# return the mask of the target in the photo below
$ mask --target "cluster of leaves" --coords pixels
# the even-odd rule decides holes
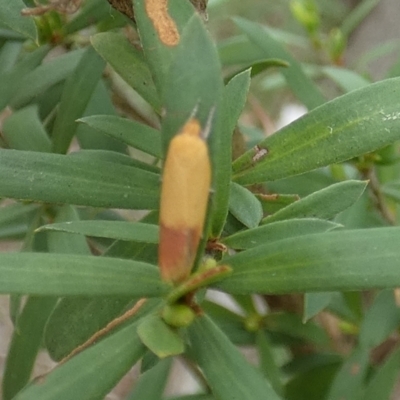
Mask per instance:
[[[374,84],[354,72],[338,67],[324,67],[325,73],[344,93],[329,102],[298,61],[284,48],[285,34],[242,18],[233,19],[241,34],[217,45],[190,1],[169,0],[168,12],[179,33],[179,44],[172,46],[164,42],[143,0],[133,0],[134,21],[111,9],[105,0],[84,0],[79,12],[70,18],[53,11],[34,17],[21,17],[21,10],[33,2],[0,0],[0,105],[3,115],[0,142],[0,238],[23,240],[23,252],[0,255],[0,293],[10,294],[10,315],[15,325],[2,383],[4,400],[102,399],[131,367],[140,360],[143,375],[126,399],[161,399],[173,355],[182,356],[201,378],[203,394],[179,398],[187,400],[276,399],[388,399],[400,367],[400,350],[389,340],[400,324],[400,313],[392,288],[400,286],[399,249],[400,229],[395,227],[400,193],[397,141],[400,137],[400,78],[391,77]],[[176,289],[161,281],[157,267],[158,215],[161,163],[171,139],[196,108],[196,117],[205,125],[212,111],[215,115],[208,142],[213,170],[213,188],[199,260],[205,251],[220,265],[230,265],[232,274],[208,285],[230,295],[242,311],[236,313],[207,299],[204,289],[194,292],[199,315],[185,328],[170,327],[160,316],[160,310],[188,291],[189,282]],[[232,136],[246,102],[251,76],[277,65],[289,89],[310,112],[268,138],[249,141],[243,154],[232,162]],[[144,297],[148,299],[135,314],[93,346],[89,347],[35,382],[28,384],[38,351],[44,346],[55,361],[60,361]],[[276,295],[305,293],[303,315],[275,305]],[[344,357],[323,318],[334,315],[339,336],[354,337],[350,356]],[[261,359],[257,368],[249,364],[235,346],[253,346]],[[112,209],[150,210],[139,222],[129,222]],[[370,358],[371,350],[389,345],[383,361]],[[269,309],[265,314],[253,303],[256,293]],[[80,149],[66,155],[72,145]],[[376,288],[384,291],[357,292]],[[120,117],[122,111],[134,118]],[[326,308],[330,314],[318,314]]]

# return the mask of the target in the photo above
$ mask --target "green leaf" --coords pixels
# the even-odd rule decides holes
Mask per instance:
[[[243,316],[235,313],[220,305],[206,300],[200,305],[205,312],[216,324],[229,339],[231,341],[237,345],[253,345],[254,341],[254,333],[250,332],[245,328],[245,324]]]
[[[99,149],[89,149],[85,150],[81,150],[77,152],[70,154],[76,157],[80,157],[84,160],[88,161],[90,160],[98,162],[108,162],[114,164],[120,164],[136,168],[154,173],[158,175],[160,174],[160,168],[154,165],[148,164],[121,153],[114,151],[105,150]]]
[[[128,145],[143,151],[156,157],[161,157],[161,141],[160,132],[157,130],[141,123],[124,118],[111,115],[96,115],[92,116],[86,117],[77,120],[81,122],[122,142]]]
[[[234,77],[245,71],[249,69],[251,71],[250,75],[252,78],[272,67],[287,67],[290,65],[283,60],[274,58],[272,59],[268,59],[249,64],[244,67],[240,68],[240,70],[233,73],[229,75],[224,80],[229,83]]]
[[[6,253],[0,259],[0,293],[11,293],[64,296],[69,295],[92,295],[96,296],[117,295],[128,295],[133,297],[152,296],[159,296],[165,294],[167,287],[160,280],[158,270],[155,266],[141,262],[111,258],[65,254],[15,253]]]
[[[336,83],[343,91],[348,92],[368,86],[371,82],[366,79],[355,72],[344,68],[335,67],[331,66],[323,67],[322,71],[325,75]]]
[[[396,330],[400,323],[400,310],[395,301],[393,290],[384,290],[377,295],[373,303],[364,317],[360,327],[359,340],[359,346],[368,349],[370,349],[378,345],[388,338],[389,335]]]
[[[231,178],[232,162],[232,150],[231,146],[227,144],[232,142],[232,135],[240,115],[244,107],[246,100],[250,84],[250,76],[249,69],[235,76],[224,88],[221,106],[220,123],[217,131],[213,134],[217,136],[212,142],[211,154],[218,154],[218,157],[214,157],[214,162],[213,166],[214,172],[214,176],[213,185],[216,190],[213,194],[212,208],[211,237],[219,237],[221,233],[226,220],[229,206],[229,199],[231,188],[230,182]]]
[[[11,70],[17,61],[20,54],[23,43],[21,41],[7,40],[2,46],[0,52],[0,75]]]
[[[267,223],[294,218],[312,218],[331,219],[349,207],[359,199],[369,182],[361,181],[349,180],[329,186],[285,207],[274,214],[263,219],[262,223]]]
[[[44,344],[51,358],[56,361],[60,361],[80,345],[87,341],[91,336],[104,327],[116,317],[121,315],[132,300],[132,297],[97,297],[91,298],[90,297],[65,297],[60,300],[53,312],[46,326],[44,340]]]
[[[304,304],[303,322],[307,321],[315,316],[324,309],[331,303],[334,293],[328,292],[319,292],[315,293],[305,293]]]
[[[261,204],[257,198],[247,189],[237,184],[232,183],[230,187],[229,210],[233,216],[237,219],[244,225],[249,228],[254,228],[258,226],[263,216],[263,212]]]
[[[393,287],[400,286],[400,276],[398,272],[398,268],[400,228],[377,228],[376,229],[330,232],[323,235],[315,234],[287,239],[257,247],[223,259],[222,263],[233,267],[233,273],[224,280],[214,285],[220,289],[235,294],[267,293],[272,294],[312,291],[330,291],[339,290],[343,291]]]
[[[71,141],[77,129],[77,125],[75,120],[82,116],[85,110],[93,92],[100,79],[105,66],[105,63],[91,46],[85,52],[80,61],[74,70],[68,77],[65,83],[56,119],[55,118],[52,134],[54,151],[58,153],[64,153],[67,151]]]
[[[13,31],[17,32],[33,40],[36,40],[36,27],[34,21],[31,17],[25,17],[21,16],[21,9],[26,8],[23,0],[15,0],[11,1],[5,0],[0,0],[0,22],[5,25]]]
[[[330,385],[340,365],[336,359],[307,369],[295,375],[285,386],[285,399],[290,400],[318,400],[325,399]]]
[[[66,79],[73,71],[77,66],[84,53],[83,49],[78,49],[54,58],[23,75],[17,87],[10,100],[10,106],[15,109],[23,107],[36,99],[36,97],[43,93],[58,83]]]
[[[239,28],[244,31],[249,38],[251,42],[257,45],[262,50],[264,58],[277,58],[288,62],[290,66],[281,70],[281,72],[285,78],[288,84],[298,99],[305,104],[307,108],[312,109],[324,103],[325,100],[318,88],[303,71],[301,66],[284,48],[284,47],[265,30],[262,25],[251,22],[244,19],[236,17],[234,21]]]
[[[14,220],[19,218],[24,217],[39,208],[39,206],[35,204],[30,204],[17,203],[13,204],[5,205],[0,206],[0,226],[8,224]]]
[[[141,41],[146,59],[149,65],[155,83],[159,93],[162,94],[164,85],[168,80],[167,75],[172,63],[175,59],[178,46],[170,46],[166,45],[161,41],[155,28],[146,11],[145,3],[141,0],[135,0],[133,2],[136,18],[138,31]],[[174,0],[168,1],[168,14],[174,22],[178,30],[180,35],[182,35],[183,30],[189,20],[195,11],[192,5],[188,1]],[[179,40],[182,41],[182,36]]]
[[[395,384],[398,379],[400,366],[400,348],[398,348],[394,351],[393,351],[385,362],[378,370],[373,376],[370,381],[367,385],[365,391],[363,395],[363,400],[389,399],[393,388]]]
[[[46,322],[57,301],[57,298],[49,297],[29,297],[21,313],[18,318],[16,327],[13,334],[7,356],[3,380],[2,391],[4,400],[10,400],[26,385],[30,378],[34,363],[38,352],[42,343],[42,338]]]
[[[194,394],[196,395],[191,395],[175,397],[168,397],[168,399],[166,400],[216,400],[216,398],[214,396],[205,394]]]
[[[116,221],[71,221],[73,222],[57,223],[43,226],[36,231],[59,231],[63,232],[76,233],[87,236],[109,238],[129,241],[133,241],[149,243],[158,243],[159,239],[159,227],[156,225],[142,223],[138,222]]]
[[[393,78],[370,85],[365,88],[353,91],[327,103],[310,112],[260,143],[257,152],[253,148],[234,162],[235,181],[241,184],[251,184],[264,181],[275,180],[309,171],[327,165],[344,161],[349,159],[381,148],[399,139],[399,129],[400,117],[398,113],[400,102],[400,78]],[[257,154],[257,161],[253,160]]]
[[[361,348],[357,348],[345,361],[337,373],[334,379],[326,400],[332,400],[355,399],[360,393],[364,385],[364,380],[368,371],[369,361],[369,351]]]
[[[3,136],[10,148],[21,150],[26,150],[42,152],[50,152],[51,148],[51,143],[46,131],[39,117],[37,106],[33,105],[15,112],[4,121],[2,133]]]
[[[125,400],[161,400],[167,380],[170,369],[171,368],[172,358],[168,358],[161,361],[154,367],[147,371],[142,375],[141,375],[132,392],[127,396]]]
[[[55,203],[65,203],[98,207],[108,207],[134,209],[145,209],[158,208],[158,196],[159,176],[143,170],[114,163],[83,159],[79,157],[10,150],[0,150],[0,197],[5,197]]]
[[[301,236],[314,233],[322,233],[340,227],[341,225],[331,222],[323,220],[310,218],[305,218],[303,219],[291,219],[283,221],[272,222],[272,223],[252,229],[242,231],[222,239],[222,243],[234,249],[247,249],[268,243],[292,237]]]
[[[269,313],[264,318],[265,327],[268,332],[274,332],[286,335],[312,343],[319,346],[329,346],[329,339],[325,331],[319,326],[310,321],[307,323],[303,322],[298,314],[283,312]]]
[[[8,105],[13,95],[22,87],[21,83],[27,74],[33,70],[38,66],[49,51],[50,47],[45,45],[40,47],[29,53],[20,61],[14,65],[11,70],[1,75],[0,84],[0,109],[2,109]]]
[[[205,128],[209,120],[219,103],[223,87],[221,72],[218,56],[214,43],[197,13],[191,19],[184,30],[169,71],[166,77],[165,89],[163,93],[163,101],[165,105],[166,113],[162,126],[163,149],[165,153],[169,142],[178,132],[195,110],[195,116]],[[210,149],[217,148],[220,138],[215,132],[221,132],[213,126],[209,138]],[[212,163],[218,165],[217,155],[211,150]],[[199,62],[199,60],[207,60],[207,64]]]
[[[194,358],[203,372],[208,383],[213,393],[221,400],[243,399],[250,400],[259,400],[265,398],[269,400],[278,400],[279,396],[274,391],[267,380],[262,376],[260,372],[250,365],[247,362],[237,349],[211,320],[207,316],[197,317],[195,321],[188,329],[189,336],[191,344],[191,350]]]
[[[260,359],[260,369],[269,380],[275,392],[282,396],[283,393],[283,386],[281,381],[280,370],[275,361],[272,347],[270,342],[268,338],[263,331],[258,331],[256,338],[256,343]]]
[[[66,363],[57,367],[44,378],[39,378],[22,392],[13,400],[69,400],[73,399],[90,400],[103,398],[123,376],[139,359],[144,354],[145,350],[136,332],[137,323],[133,323],[74,357]]]
[[[185,347],[182,338],[164,322],[160,316],[152,315],[144,319],[139,325],[137,331],[142,342],[155,354],[160,358],[163,358],[183,353]]]
[[[78,124],[76,135],[81,149],[96,150],[107,150],[105,151],[121,154],[127,154],[127,148],[125,144],[107,135],[100,132],[85,124]],[[84,112],[84,116],[97,115],[116,115],[117,113],[112,101],[111,96],[112,94],[102,78],[98,83],[94,91]]]
[[[156,89],[150,72],[141,52],[130,43],[127,38],[120,34],[112,32],[103,32],[95,35],[91,37],[91,42],[96,51],[105,59],[124,80],[146,100],[149,104],[153,106],[155,110],[160,111],[161,107],[159,96]]]

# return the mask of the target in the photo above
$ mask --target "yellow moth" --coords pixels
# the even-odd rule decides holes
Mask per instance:
[[[192,268],[203,229],[207,207],[211,181],[211,169],[207,145],[202,136],[202,131],[200,123],[196,118],[190,118],[176,136],[171,140],[164,166],[161,195],[160,216],[160,230],[159,263],[162,280],[174,283],[180,283],[188,277]]]

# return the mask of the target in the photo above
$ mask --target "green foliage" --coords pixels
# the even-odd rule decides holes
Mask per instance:
[[[311,0],[249,5],[249,19],[236,17],[228,25],[220,15],[243,15],[242,3],[231,1],[232,7],[210,3],[209,25],[196,9],[203,1],[168,0],[168,10],[143,0],[109,3],[132,5],[136,18],[126,18],[105,0],[84,0],[78,13],[64,14],[68,0],[35,7],[32,1],[0,0],[0,241],[18,241],[23,251],[0,254],[0,293],[10,295],[10,317],[14,324],[1,386],[4,400],[102,400],[135,364],[142,362],[142,374],[125,399],[216,400],[292,400],[389,399],[400,369],[397,332],[400,325],[398,301],[400,247],[399,206],[400,81],[397,62],[383,81],[372,83],[363,71],[340,66],[348,35],[378,2],[366,0],[352,11]],[[157,249],[163,224],[158,221],[163,164],[171,140],[191,117],[199,121],[208,147],[213,176],[204,230],[190,277],[174,285],[162,281],[157,265]],[[181,359],[200,384],[198,394],[166,397],[166,388],[174,357]],[[262,131],[276,120],[284,98],[294,98],[310,111],[273,134]],[[282,11],[290,23],[282,30],[256,22],[257,11]],[[42,377],[34,373],[37,354],[43,349],[60,365]],[[217,303],[209,288],[226,294],[235,307]],[[259,363],[246,359],[237,347],[245,345],[256,352]],[[169,247],[173,256],[178,240]]]

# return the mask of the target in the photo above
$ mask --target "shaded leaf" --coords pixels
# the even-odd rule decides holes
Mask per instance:
[[[155,129],[141,123],[112,115],[95,115],[93,116],[85,117],[78,120],[78,122],[81,122],[122,142],[128,145],[143,151],[156,157],[161,157],[161,141],[160,132]]]
[[[246,34],[252,42],[262,49],[264,58],[277,58],[289,63],[289,67],[281,69],[281,72],[285,78],[289,86],[299,100],[303,102],[310,110],[324,103],[325,100],[318,88],[303,71],[301,65],[286,51],[282,45],[269,34],[267,30],[263,29],[262,25],[251,22],[244,19],[236,17],[234,21]]]
[[[91,46],[84,52],[84,54],[74,70],[68,77],[65,83],[56,119],[55,119],[52,132],[53,144],[53,150],[58,153],[66,153],[77,128],[76,120],[83,115],[92,94],[96,86],[100,79],[105,66],[104,62]]]
[[[258,400],[265,398],[272,400],[279,399],[279,396],[275,393],[267,380],[262,377],[261,373],[248,363],[235,347],[212,321],[206,316],[202,316],[197,318],[193,324],[188,328],[189,335],[192,347],[191,349],[194,358],[202,370],[209,385],[214,394],[221,400],[231,400],[235,399]]]
[[[154,225],[137,222],[117,221],[77,221],[73,222],[57,223],[43,226],[37,231],[57,231],[73,233],[78,233],[87,236],[110,238],[129,241],[133,241],[149,243],[158,243],[159,239],[159,229],[157,225]]]
[[[232,147],[227,144],[232,142],[232,135],[240,115],[245,104],[250,84],[250,78],[249,69],[235,76],[226,86],[223,91],[220,115],[220,122],[218,127],[218,131],[212,134],[216,136],[212,142],[211,153],[219,156],[214,158],[214,162],[213,167],[214,171],[213,184],[215,191],[213,194],[212,208],[211,237],[219,237],[225,223],[229,206],[229,198],[231,189],[232,151]]]
[[[159,112],[161,108],[159,96],[155,87],[151,74],[145,61],[142,53],[131,44],[128,39],[120,34],[112,32],[103,32],[95,35],[91,37],[91,42],[96,51],[104,58],[125,81],[134,89],[151,105]]]
[[[21,9],[26,8],[23,0],[15,0],[11,1],[5,0],[0,0],[0,22],[5,25],[13,31],[22,34],[22,35],[31,39],[36,40],[36,27],[34,22],[31,17],[25,17],[21,16]]]

